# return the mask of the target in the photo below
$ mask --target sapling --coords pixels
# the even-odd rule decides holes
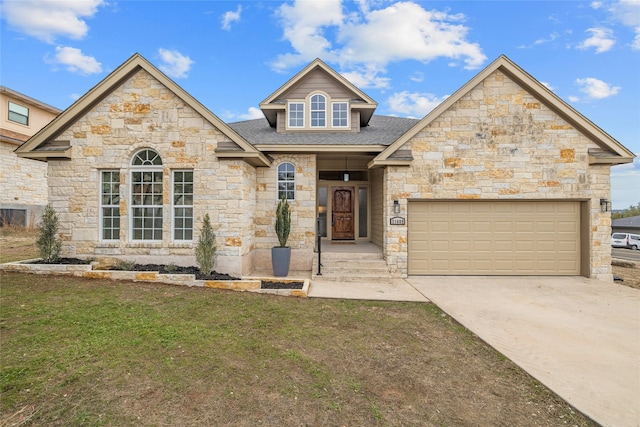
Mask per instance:
[[[202,274],[208,275],[212,273],[215,267],[216,261],[216,249],[215,233],[211,224],[209,215],[208,213],[203,216],[203,222],[196,248],[196,261]]]
[[[45,263],[54,263],[60,258],[61,242],[58,237],[58,230],[59,226],[58,217],[54,209],[49,204],[44,209],[41,221],[38,225],[38,238],[36,242],[41,257]]]

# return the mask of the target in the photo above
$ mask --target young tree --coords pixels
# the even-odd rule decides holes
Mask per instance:
[[[38,238],[36,242],[41,256],[45,263],[52,263],[58,260],[60,256],[61,246],[61,242],[57,236],[59,226],[57,214],[51,205],[47,205],[44,210],[41,222],[38,225]]]
[[[212,273],[215,267],[216,261],[216,250],[215,233],[211,224],[208,212],[203,218],[203,223],[196,248],[196,261],[202,273],[208,275]]]

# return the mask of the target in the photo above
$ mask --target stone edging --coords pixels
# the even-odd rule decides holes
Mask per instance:
[[[280,295],[307,298],[310,283],[310,279],[299,279],[264,277],[249,277],[238,280],[196,280],[194,274],[162,274],[158,272],[145,272],[110,270],[94,270],[91,264],[31,264],[27,262],[36,260],[23,261],[0,264],[0,271],[6,271],[39,274],[68,275],[84,278],[114,280],[128,280],[136,282],[145,282],[204,287],[218,289],[222,289]],[[303,281],[303,289],[261,289],[261,280],[278,281],[282,282]]]

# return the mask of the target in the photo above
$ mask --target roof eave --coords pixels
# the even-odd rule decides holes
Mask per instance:
[[[21,158],[25,158],[42,161],[55,160],[71,160],[71,152],[72,148],[70,147],[63,150],[34,151],[24,152],[17,152],[16,150],[16,155]]]
[[[255,144],[255,147],[264,152],[306,152],[338,152],[342,153],[349,152],[372,153],[378,153],[383,151],[387,147],[384,145],[332,145],[316,144],[312,145],[292,144],[287,145],[275,144]]]
[[[401,166],[403,167],[411,165],[413,159],[386,159],[384,160],[374,159],[368,163],[368,168],[371,169],[390,166]]]
[[[226,152],[216,152],[216,156],[220,159],[224,159],[229,160],[238,159],[242,160],[255,167],[271,167],[272,162],[264,153],[258,152],[244,152],[230,151]]]
[[[614,156],[595,156],[589,153],[589,165],[600,164],[604,164],[615,165],[632,163],[635,156],[630,157]]]

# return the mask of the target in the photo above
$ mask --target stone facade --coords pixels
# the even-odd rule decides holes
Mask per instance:
[[[218,143],[229,139],[192,108],[145,71],[140,71],[75,122],[58,139],[71,141],[72,161],[49,161],[50,182],[48,198],[60,217],[63,253],[68,256],[85,256],[106,255],[155,263],[170,262],[185,265],[193,265],[195,261],[194,252],[202,217],[208,212],[217,235],[218,271],[242,275],[251,263],[248,259],[254,244],[253,215],[255,204],[255,169],[241,160],[218,160],[214,153]],[[130,235],[130,224],[131,161],[136,152],[146,147],[155,150],[162,157],[163,185],[163,239],[156,242],[135,242]],[[171,204],[171,170],[194,170],[194,241],[174,241],[172,237]],[[100,236],[100,173],[104,170],[116,170],[120,172],[120,204],[121,226],[119,240],[101,241]]]
[[[257,174],[255,224],[255,239],[256,257],[254,262],[257,270],[271,270],[270,248],[278,245],[277,237],[274,231],[275,223],[275,212],[278,201],[276,184],[277,180],[277,168],[281,163],[288,162],[295,166],[295,184],[296,192],[294,201],[290,202],[292,213],[291,233],[288,242],[292,249],[291,264],[291,270],[311,270],[313,256],[316,218],[316,155],[273,155],[273,168],[258,168]]]
[[[47,164],[43,162],[20,158],[15,155],[14,151],[16,146],[10,143],[0,142],[0,188],[0,208],[23,209],[27,212],[27,225],[32,226],[36,223],[37,218],[47,202]]]
[[[600,212],[599,198],[610,198],[609,165],[589,165],[588,149],[598,147],[578,131],[500,71],[496,71],[460,99],[450,108],[431,122],[400,149],[410,150],[414,159],[409,167],[391,166],[386,169],[385,177],[386,199],[386,216],[385,253],[389,265],[403,274],[407,274],[407,226],[390,226],[388,218],[393,215],[393,200],[399,200],[402,215],[406,216],[408,200],[461,199],[487,199],[491,200],[520,199],[536,200],[565,199],[588,201],[588,207],[591,276],[611,281],[610,249],[603,246],[610,234],[610,214]]]
[[[216,271],[241,276],[271,272],[271,248],[278,244],[274,227],[278,193],[277,188],[278,166],[285,162],[295,165],[295,198],[292,202],[292,230],[287,244],[292,248],[291,271],[309,271],[312,267],[316,235],[317,191],[340,183],[339,171],[347,171],[347,157],[367,192],[362,199],[367,211],[356,204],[355,215],[366,212],[367,231],[356,236],[380,246],[389,268],[395,273],[408,274],[408,225],[390,218],[407,217],[409,202],[436,200],[524,200],[531,201],[568,200],[580,203],[580,226],[580,274],[611,281],[609,236],[610,214],[600,212],[599,199],[610,199],[610,164],[629,162],[633,154],[570,108],[552,96],[506,58],[501,58],[464,86],[465,94],[456,93],[422,121],[422,129],[411,119],[384,118],[377,129],[374,122],[359,134],[344,131],[339,134],[321,129],[280,135],[268,122],[287,106],[280,89],[264,105],[265,121],[260,119],[226,125],[140,56],[135,55],[20,149],[23,154],[35,158],[48,158],[49,200],[60,216],[63,256],[108,257],[152,263],[195,264],[195,248],[204,215],[209,214],[217,236],[218,260]],[[150,241],[136,240],[132,237],[133,159],[143,149],[155,150],[163,164],[154,166],[162,180],[162,238]],[[177,170],[193,171],[194,203],[193,240],[174,240],[172,173]],[[119,171],[119,239],[101,239],[101,172]],[[371,115],[376,104],[362,93],[363,102],[353,103]],[[330,74],[334,73],[316,60],[314,64]],[[399,201],[399,213],[394,212],[394,201]],[[327,222],[334,203],[328,203]],[[304,81],[304,72],[292,80]],[[343,79],[336,73],[334,83]]]

